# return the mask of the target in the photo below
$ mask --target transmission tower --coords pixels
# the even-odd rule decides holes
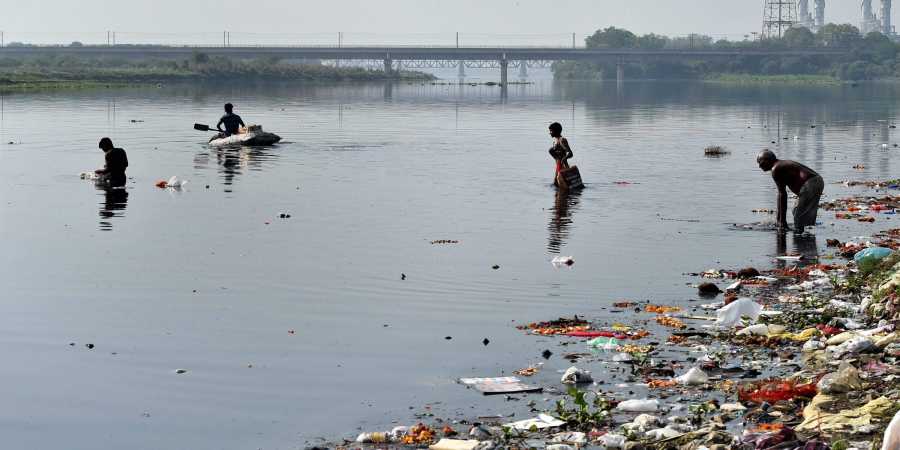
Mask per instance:
[[[763,23],[763,37],[768,39],[781,38],[784,32],[799,22],[796,0],[765,0],[765,5]]]

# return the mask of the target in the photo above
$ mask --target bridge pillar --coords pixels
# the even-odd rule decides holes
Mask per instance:
[[[460,60],[458,63],[458,77],[460,78],[464,78],[466,77],[465,66],[464,61]]]
[[[509,63],[507,59],[506,59],[504,54],[504,58],[500,60],[500,68],[501,72],[500,83],[503,87],[507,86],[508,78],[508,67]]]
[[[392,76],[393,74],[393,63],[392,59],[389,58],[391,57],[388,57],[384,59],[384,71],[387,76]]]
[[[625,65],[623,61],[619,61],[618,63],[617,61],[616,69],[617,83],[623,83],[625,78]]]
[[[520,62],[519,73],[519,78],[524,80],[528,78],[528,73],[527,64],[524,60]]]

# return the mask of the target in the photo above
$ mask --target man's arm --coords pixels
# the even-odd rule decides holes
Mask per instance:
[[[566,138],[561,138],[560,142],[562,144],[566,151],[566,153],[563,159],[568,159],[573,157],[574,156],[572,151]]]
[[[787,208],[787,196],[786,187],[783,183],[776,181],[777,187],[778,187],[777,204],[776,221],[778,229],[787,229],[788,226],[786,218]]]
[[[95,170],[95,173],[99,175],[105,174],[108,172],[109,162],[109,153],[111,152],[106,152],[104,155],[104,159],[105,163],[103,168]]]
[[[238,120],[240,124],[240,126],[245,127],[246,127],[246,126],[241,117],[239,116],[238,115]]]
[[[216,126],[216,129],[221,132],[224,132],[224,130],[222,130],[221,125],[223,124],[223,120],[221,117],[220,119]]]

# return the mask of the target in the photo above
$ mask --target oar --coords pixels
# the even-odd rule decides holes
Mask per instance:
[[[214,128],[212,128],[207,125],[203,124],[195,123],[194,125],[194,129],[199,131],[216,132],[220,132],[220,131]]]

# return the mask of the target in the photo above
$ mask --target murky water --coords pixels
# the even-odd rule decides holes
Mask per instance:
[[[504,99],[496,87],[403,85],[257,86],[242,88],[198,86],[5,95],[0,100],[0,262],[0,339],[4,369],[0,386],[0,430],[9,448],[134,449],[195,449],[298,448],[318,437],[353,437],[358,427],[383,430],[394,420],[407,424],[429,404],[442,416],[526,413],[525,402],[483,397],[454,383],[460,376],[496,376],[541,360],[546,342],[522,335],[513,324],[576,313],[604,319],[612,302],[625,298],[684,304],[697,300],[684,272],[749,264],[769,265],[774,254],[798,247],[790,238],[780,244],[772,233],[730,231],[725,223],[766,220],[751,209],[774,207],[774,185],[755,165],[755,153],[765,146],[820,171],[827,180],[896,177],[897,135],[893,129],[900,90],[891,85],[824,87],[743,87],[673,83],[539,84],[513,87]],[[216,122],[223,102],[232,101],[243,118],[282,135],[286,142],[269,149],[211,150],[191,124]],[[547,124],[562,121],[587,187],[579,196],[560,197],[552,187]],[[131,163],[127,193],[105,193],[77,175],[103,163],[96,141],[104,135],[126,149]],[[854,229],[823,214],[818,246],[830,235],[848,235]],[[567,362],[552,356],[536,382],[554,385]],[[183,191],[161,190],[153,184],[174,175],[191,181]],[[725,145],[732,154],[715,160],[703,157],[704,146]],[[549,259],[558,254],[574,256],[572,269],[553,269]],[[825,196],[841,195],[849,189],[828,183]],[[817,243],[805,242],[799,250],[817,253]],[[459,240],[459,244],[431,245],[437,239]]]

